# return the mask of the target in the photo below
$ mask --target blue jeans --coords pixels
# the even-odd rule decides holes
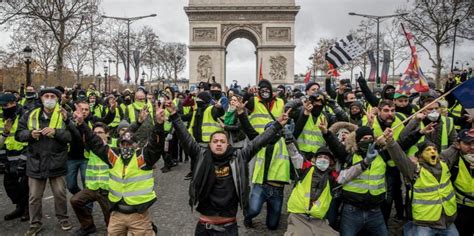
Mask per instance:
[[[78,185],[77,176],[80,170],[81,180],[84,188],[85,184],[85,173],[87,165],[87,159],[69,159],[68,158],[67,163],[68,170],[66,178],[67,188],[71,194],[75,194],[81,190]]]
[[[388,232],[385,223],[382,212],[381,212],[380,208],[366,210],[353,206],[349,204],[345,203],[343,207],[340,226],[340,236],[354,236],[363,229],[371,235],[383,236],[387,236]]]
[[[455,225],[451,224],[448,228],[444,229],[437,229],[429,227],[415,225],[411,221],[406,224],[405,224],[403,229],[404,231],[404,235],[407,236],[459,236],[459,234]]]
[[[245,221],[249,222],[260,213],[263,203],[266,202],[267,206],[267,210],[266,225],[269,230],[276,230],[278,227],[281,214],[281,210],[283,202],[283,187],[276,187],[266,184],[263,185],[259,184],[255,184],[251,192],[247,214],[245,217]]]

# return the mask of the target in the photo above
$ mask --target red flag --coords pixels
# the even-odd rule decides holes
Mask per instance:
[[[329,69],[328,71],[328,75],[332,76],[333,77],[338,77],[341,75],[338,72],[331,63],[328,62]]]
[[[263,72],[262,65],[263,63],[262,58],[261,58],[259,70],[259,80],[263,80]]]
[[[310,82],[311,76],[311,70],[310,70],[306,73],[304,81],[305,84],[309,82]]]
[[[419,65],[418,58],[414,41],[414,37],[412,33],[406,32],[402,23],[401,25],[404,33],[407,39],[409,46],[411,50],[411,59],[410,63],[401,78],[397,86],[396,91],[398,93],[403,93],[407,94],[419,92],[425,92],[429,91],[429,86],[425,77]]]

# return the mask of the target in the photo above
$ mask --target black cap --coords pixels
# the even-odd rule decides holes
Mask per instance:
[[[474,141],[474,128],[470,128],[472,129],[465,129],[461,130],[458,134],[458,140],[463,142],[465,143],[469,143],[473,141]]]
[[[430,146],[438,148],[437,147],[434,143],[433,143],[429,141],[424,141],[418,144],[417,145],[417,149],[418,149],[416,153],[415,152],[415,156],[419,157],[424,150],[428,147]]]
[[[360,126],[356,131],[356,142],[359,142],[364,136],[369,135],[374,136],[373,129],[367,126]]]
[[[0,95],[0,105],[5,105],[9,103],[9,102],[13,102],[16,101],[16,96],[10,93],[5,93]]]
[[[322,148],[321,146],[315,154],[314,157],[316,157],[323,154],[328,156],[333,159],[334,159],[334,155],[333,154],[328,147],[323,146]]]
[[[55,94],[58,98],[61,98],[62,93],[60,91],[55,88],[44,88],[46,89],[41,89],[39,95],[40,97],[47,93],[51,93]]]
[[[306,84],[305,91],[308,91],[312,86],[317,85],[318,85],[319,88],[320,86],[318,83],[314,82],[310,82]]]
[[[202,91],[204,92],[200,92],[197,96],[197,98],[201,99],[202,101],[206,103],[210,103],[212,99],[212,98],[211,94],[207,91]]]

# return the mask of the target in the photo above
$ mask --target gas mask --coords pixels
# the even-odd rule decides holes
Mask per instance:
[[[272,94],[270,89],[266,88],[261,88],[258,92],[260,97],[264,100],[269,100],[271,98]]]
[[[49,108],[47,109],[52,109],[56,106],[57,100],[55,99],[45,99],[43,102],[44,107]]]
[[[132,147],[123,147],[119,150],[121,150],[121,154],[123,159],[130,159],[134,154],[134,148]]]
[[[438,111],[434,110],[428,114],[427,117],[431,122],[434,122],[438,120],[440,116],[440,113]]]
[[[422,151],[421,156],[424,161],[429,164],[433,166],[437,164],[439,160],[439,155],[437,151],[437,148],[433,146],[428,146]]]

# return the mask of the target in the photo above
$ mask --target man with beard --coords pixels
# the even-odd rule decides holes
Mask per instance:
[[[28,203],[28,179],[26,175],[26,157],[24,154],[27,143],[16,141],[14,137],[18,124],[19,119],[24,111],[17,103],[16,98],[13,94],[6,93],[0,96],[0,105],[2,106],[3,114],[2,118],[4,125],[2,136],[0,138],[0,146],[5,146],[7,158],[7,161],[5,166],[4,185],[7,195],[16,206],[15,210],[4,216],[6,221],[15,219],[21,217],[21,221],[25,221],[29,220]]]
[[[394,101],[396,108],[397,115],[398,114],[403,115],[403,117],[408,117],[416,112],[416,108],[413,104],[409,102],[409,98],[407,94],[406,93],[402,93],[396,92],[394,96]]]
[[[301,110],[297,120],[295,123],[295,129],[293,133],[297,141],[298,146],[300,151],[308,161],[317,152],[319,148],[325,146],[326,144],[323,137],[321,132],[318,127],[320,123],[328,121],[329,125],[335,123],[336,119],[333,115],[326,111],[324,111],[325,100],[325,96],[318,92],[312,94],[309,98],[304,104],[304,109]]]
[[[440,106],[439,102],[435,102],[425,109],[423,112],[417,113],[415,119],[411,119],[404,129],[400,134],[400,138],[404,138],[411,133],[421,129],[431,123],[434,123],[434,130],[433,132],[422,137],[418,142],[420,143],[427,140],[435,144],[438,150],[442,151],[448,148],[452,144],[456,141],[457,134],[454,126],[454,122],[452,118],[443,116],[440,115]],[[436,99],[433,97],[429,97],[420,100],[420,106],[424,107]],[[418,151],[416,144],[406,153],[411,157]]]
[[[395,201],[395,207],[399,218],[403,217],[403,206],[401,186],[401,181],[400,174],[392,159],[387,162],[386,172],[387,184],[387,198],[385,202],[382,207],[382,211],[384,215],[385,222],[387,222],[391,212],[392,206],[393,201]],[[378,115],[373,118],[372,125],[375,137],[379,137],[383,135],[383,131],[388,128],[392,128],[398,126],[394,131],[394,140],[398,142],[400,135],[401,131],[404,129],[404,125],[398,125],[403,121],[403,117],[402,117],[396,113],[395,108],[394,102],[391,100],[381,100],[378,106]]]
[[[248,163],[252,158],[261,148],[266,146],[288,121],[288,112],[283,114],[278,118],[278,122],[274,122],[266,131],[251,141],[247,146],[242,149],[234,149],[229,143],[228,134],[224,131],[215,131],[210,136],[210,142],[204,147],[197,142],[186,130],[183,124],[176,113],[176,109],[170,101],[166,101],[166,108],[171,114],[170,118],[178,136],[182,143],[186,151],[197,163],[193,172],[193,178],[190,184],[190,204],[193,209],[196,204],[197,206],[196,210],[200,213],[199,222],[196,227],[195,235],[238,235],[238,230],[236,220],[237,210],[239,203],[245,214],[246,208],[248,201],[248,187],[249,185],[246,172]]]

